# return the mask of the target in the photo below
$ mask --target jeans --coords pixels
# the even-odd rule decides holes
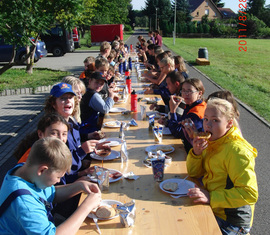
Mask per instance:
[[[251,228],[244,228],[235,226],[224,220],[216,216],[216,221],[217,219],[218,224],[223,235],[244,235],[249,233],[250,229]]]

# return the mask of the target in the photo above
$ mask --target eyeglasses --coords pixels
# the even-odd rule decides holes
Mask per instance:
[[[181,93],[184,94],[188,95],[198,92],[196,89],[195,91],[189,90],[181,90]]]

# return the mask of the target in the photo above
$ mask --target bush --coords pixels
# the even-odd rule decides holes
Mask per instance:
[[[128,32],[132,31],[132,27],[131,26],[127,24],[128,25],[124,25],[124,30]]]
[[[258,31],[258,36],[266,38],[269,38],[270,36],[270,28],[260,28]]]

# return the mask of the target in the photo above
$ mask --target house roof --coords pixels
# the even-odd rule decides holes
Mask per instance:
[[[196,10],[204,1],[205,0],[189,0],[189,10],[192,12]]]
[[[229,8],[218,8],[219,10],[222,14],[223,18],[234,18],[238,15],[236,13]]]

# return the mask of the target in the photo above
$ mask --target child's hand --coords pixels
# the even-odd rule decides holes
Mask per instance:
[[[197,132],[197,130],[194,123],[193,122],[190,118],[183,120],[181,123],[185,130],[189,136],[190,139],[193,139],[194,137],[194,132]]]
[[[170,111],[171,113],[175,113],[177,109],[177,108],[182,101],[183,100],[178,99],[180,100],[175,99],[175,97],[176,96],[172,95],[171,94],[169,103]]]
[[[208,143],[207,140],[196,137],[193,140],[193,153],[196,155],[201,155],[202,151],[208,147]]]
[[[210,204],[210,195],[208,191],[200,188],[196,185],[195,184],[195,188],[191,188],[187,191],[190,191],[186,194],[191,198],[195,198],[194,203],[197,203]]]
[[[89,140],[83,143],[82,144],[81,146],[85,153],[89,153],[94,151],[97,143],[99,142],[96,140]]]

